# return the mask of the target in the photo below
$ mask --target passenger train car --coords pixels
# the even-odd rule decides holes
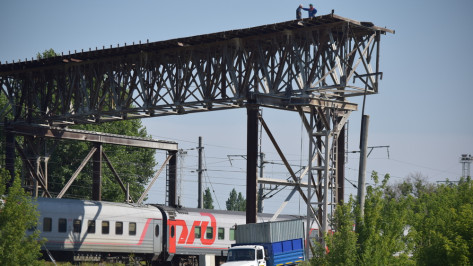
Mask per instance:
[[[40,214],[38,225],[42,237],[47,239],[43,247],[44,253],[51,253],[54,259],[62,261],[107,261],[114,262],[147,261],[159,265],[198,265],[204,261],[212,260],[217,265],[225,260],[228,248],[234,243],[234,230],[237,225],[246,223],[245,213],[241,212],[199,209],[191,208],[175,208],[159,205],[143,205],[68,199],[37,198],[37,208]],[[278,220],[298,219],[302,217],[289,215],[280,215]],[[263,214],[258,216],[258,221],[268,221],[272,216]]]

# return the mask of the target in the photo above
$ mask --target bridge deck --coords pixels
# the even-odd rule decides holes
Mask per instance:
[[[332,14],[300,20],[295,20],[265,25],[243,29],[232,30],[215,33],[187,37],[155,42],[149,42],[123,46],[107,48],[85,51],[81,51],[70,54],[65,54],[56,57],[38,60],[38,59],[0,64],[0,76],[8,75],[10,73],[28,71],[33,68],[50,66],[60,64],[65,64],[71,62],[79,62],[87,60],[103,59],[109,57],[124,56],[143,51],[154,51],[168,49],[187,49],[191,46],[204,46],[210,44],[218,44],[219,42],[231,40],[237,38],[246,38],[254,36],[263,39],[265,35],[284,32],[290,30],[302,30],[308,28],[318,27],[329,24],[349,22],[355,34],[364,35],[368,34],[374,30],[384,33],[394,33],[394,30],[389,29],[376,26],[370,22],[361,22]]]

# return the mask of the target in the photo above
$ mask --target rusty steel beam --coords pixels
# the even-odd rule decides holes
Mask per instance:
[[[123,145],[144,148],[148,148],[164,150],[178,150],[178,144],[174,142],[157,140],[113,134],[103,133],[90,131],[69,129],[54,127],[36,125],[18,124],[11,123],[6,127],[6,131],[12,134],[39,137],[47,137],[59,139],[63,139],[94,142],[99,143],[106,144]]]

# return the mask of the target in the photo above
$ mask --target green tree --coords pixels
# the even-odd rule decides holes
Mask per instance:
[[[388,176],[386,176],[380,184],[376,171],[371,175],[375,185],[367,187],[363,218],[360,216],[359,207],[351,198],[348,204],[341,204],[336,207],[332,222],[333,233],[325,236],[328,252],[321,245],[316,245],[316,253],[312,260],[312,264],[333,265],[471,265],[473,261],[473,182],[469,179],[461,179],[457,185],[453,183],[437,185],[430,184],[420,175],[409,176],[403,183],[387,186]],[[349,228],[356,221],[356,231]]]
[[[329,234],[325,236],[326,241],[329,252],[325,252],[325,247],[318,246],[316,255],[312,261],[314,264],[341,265],[403,265],[414,264],[409,258],[409,237],[404,234],[407,224],[407,218],[409,214],[408,201],[398,201],[394,199],[386,199],[383,195],[389,176],[385,176],[380,185],[377,173],[373,172],[371,176],[375,184],[374,186],[367,186],[364,210],[364,214],[361,218],[359,205],[351,198],[347,204],[341,204],[337,206],[332,222],[333,234]],[[352,230],[355,224],[357,230]]]
[[[31,197],[25,193],[21,187],[21,182],[18,175],[5,195],[6,189],[6,184],[10,178],[10,174],[4,169],[0,169],[0,261],[0,265],[38,265],[41,263],[37,260],[41,257],[40,249],[39,230],[33,230],[27,233],[28,228],[35,228],[39,215],[34,204]]]
[[[229,210],[236,210],[239,208],[236,205],[237,197],[237,193],[234,187],[230,193],[229,197],[226,202],[226,209]]]
[[[419,198],[422,194],[434,192],[435,188],[434,184],[428,182],[426,177],[419,173],[409,174],[403,182],[391,185],[387,185],[385,189],[385,193],[387,198],[394,198],[398,199],[403,198],[407,198],[409,195],[415,198]]]
[[[373,172],[371,176],[375,184],[374,186],[367,186],[367,190],[364,209],[364,216],[360,218],[360,212],[356,212],[358,221],[356,225],[356,230],[358,237],[360,263],[367,265],[403,265],[412,263],[408,257],[409,249],[408,244],[410,239],[405,234],[407,223],[407,219],[410,214],[408,206],[409,202],[404,200],[396,200],[383,197],[386,186],[389,179],[389,175],[385,176],[380,185],[377,172]]]
[[[459,184],[446,184],[438,185],[434,193],[426,193],[421,195],[416,201],[414,208],[415,214],[411,219],[415,240],[414,257],[419,265],[471,265],[473,262],[473,182],[469,179],[462,179]]]
[[[203,198],[203,208],[206,209],[214,209],[212,196],[211,193],[210,188],[207,188],[204,193]]]
[[[246,209],[246,199],[244,199],[240,191],[237,195],[237,193],[235,189],[231,189],[233,190],[231,191],[228,199],[226,202],[226,206],[227,210],[240,211],[245,211]]]
[[[51,48],[48,50],[46,50],[41,53],[37,53],[37,56],[36,56],[38,60],[46,58],[49,58],[54,57],[59,55],[54,51],[55,50]]]
[[[246,199],[243,197],[241,192],[239,192],[238,195],[237,199],[237,203],[236,206],[238,207],[238,211],[246,211]]]
[[[358,264],[359,258],[357,254],[358,250],[357,240],[358,236],[353,229],[355,218],[355,214],[353,210],[355,203],[351,196],[348,203],[342,203],[337,206],[333,219],[333,227],[335,230],[325,236],[327,250],[318,243],[314,246],[317,253],[313,258],[313,265],[345,265],[349,266]],[[329,250],[328,253],[325,251]]]

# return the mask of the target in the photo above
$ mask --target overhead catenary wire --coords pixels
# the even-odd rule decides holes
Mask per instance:
[[[219,209],[221,208],[218,199],[217,195],[215,193],[215,189],[214,189],[211,181],[209,176],[207,175],[207,171],[205,170],[204,173],[204,174],[210,185],[212,187],[212,191],[215,197],[218,207],[219,205]],[[205,149],[203,153],[203,157],[204,169],[206,169],[207,169],[207,162]]]

